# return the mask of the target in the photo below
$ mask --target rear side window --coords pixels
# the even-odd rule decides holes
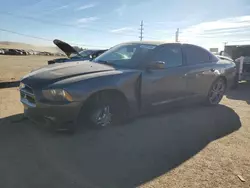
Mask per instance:
[[[184,47],[185,52],[186,56],[187,64],[190,65],[200,64],[212,62],[211,55],[209,52],[202,48],[197,46],[185,44]]]

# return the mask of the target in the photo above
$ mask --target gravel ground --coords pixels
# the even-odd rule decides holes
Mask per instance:
[[[47,65],[47,61],[53,59],[59,58],[63,58],[64,57],[46,56],[32,56],[34,55],[26,56],[18,56],[4,55],[0,55],[0,83],[2,82],[17,81],[23,76],[28,73],[33,69],[39,68],[39,67]]]
[[[110,188],[125,187],[142,187],[146,188],[159,187],[169,187],[173,188],[188,187],[196,188],[201,187],[250,188],[250,85],[242,83],[238,90],[229,92],[220,105],[216,107],[190,106],[176,109],[159,114],[140,118],[126,125],[99,130],[82,130],[73,135],[52,132],[40,125],[36,125],[23,118],[22,111],[22,106],[19,102],[19,94],[16,88],[0,89],[0,188],[11,188],[15,187],[22,188],[49,188],[106,187]],[[238,177],[244,178],[245,183]]]

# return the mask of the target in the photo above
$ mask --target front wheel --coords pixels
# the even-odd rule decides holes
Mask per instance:
[[[239,78],[238,80],[239,76],[237,73],[234,79],[233,85],[232,85],[231,89],[237,89],[239,85]]]
[[[114,118],[113,105],[110,103],[105,103],[107,104],[97,105],[90,111],[89,116],[89,121],[93,126],[101,128],[102,127],[106,127],[112,125],[114,122]]]
[[[220,78],[216,80],[212,85],[209,91],[206,99],[206,103],[209,105],[215,105],[219,104],[219,103],[223,97],[224,93],[225,95],[226,87],[226,83],[224,79]]]
[[[107,93],[102,93],[98,95],[97,95],[90,100],[85,107],[82,113],[84,116],[85,122],[91,127],[98,128],[102,128],[118,124],[124,120],[126,116],[126,112],[124,102],[121,98],[111,94]]]

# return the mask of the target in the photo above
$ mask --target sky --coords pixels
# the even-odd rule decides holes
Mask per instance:
[[[163,41],[174,42],[176,29],[179,28],[179,41],[197,44],[206,48],[215,47],[223,48],[224,42],[228,44],[243,44],[250,43],[250,0],[142,0],[63,0],[0,0],[0,41],[9,41],[29,43],[35,45],[40,45],[53,46],[52,40],[56,38],[63,40],[73,45],[91,48],[105,48],[110,47],[122,42],[139,40],[139,28],[142,19],[143,21],[143,40],[159,40]],[[38,37],[36,39],[31,37]]]

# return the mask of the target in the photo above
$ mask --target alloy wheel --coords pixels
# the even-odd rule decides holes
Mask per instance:
[[[209,100],[211,104],[218,104],[222,98],[224,94],[225,90],[225,84],[223,80],[220,80],[215,83],[213,85],[210,91],[209,96]]]
[[[103,106],[103,107],[98,109],[94,114],[93,112],[92,120],[97,126],[101,127],[105,127],[111,124],[112,120],[112,113],[110,111],[110,106],[106,105],[107,106]]]

